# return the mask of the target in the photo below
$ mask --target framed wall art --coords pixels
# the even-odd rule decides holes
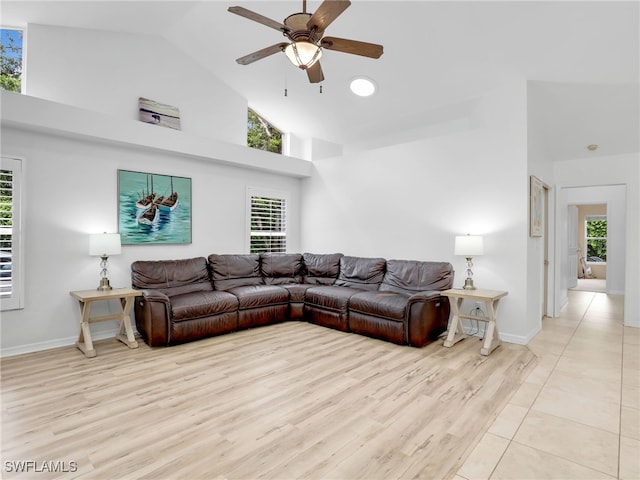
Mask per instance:
[[[122,170],[118,170],[118,226],[121,239],[123,245],[149,244],[189,244],[192,240],[191,178]]]
[[[140,121],[179,130],[181,129],[179,109],[177,107],[160,103],[153,100],[140,97],[139,100],[139,117]]]
[[[543,202],[543,184],[541,180],[534,176],[530,176],[530,237],[541,237],[543,233],[543,223],[544,219]]]

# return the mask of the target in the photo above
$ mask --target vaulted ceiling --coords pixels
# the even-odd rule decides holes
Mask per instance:
[[[586,157],[588,143],[601,145],[595,155],[609,155],[639,151],[640,11],[638,1],[534,1],[353,1],[351,6],[327,29],[326,35],[384,44],[384,55],[377,60],[326,50],[321,61],[325,76],[321,94],[318,85],[309,84],[306,74],[292,66],[283,54],[277,54],[247,66],[238,65],[234,59],[284,40],[276,30],[227,12],[228,6],[239,5],[278,21],[302,9],[302,1],[249,1],[239,0],[108,2],[86,1],[3,1],[0,7],[4,26],[34,23],[160,35],[196,60],[248,100],[249,105],[281,129],[342,144],[365,142],[390,132],[411,129],[440,108],[471,98],[499,85],[507,78],[521,78],[530,81],[529,123],[538,133],[550,158],[558,160]],[[372,78],[379,88],[375,96],[368,98],[355,97],[348,90],[349,80],[360,75]],[[308,10],[313,12],[322,2],[308,1]]]

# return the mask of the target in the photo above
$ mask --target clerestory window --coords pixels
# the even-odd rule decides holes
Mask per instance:
[[[248,109],[248,121],[247,145],[250,147],[275,153],[283,154],[283,133],[266,120],[251,109]]]
[[[24,84],[23,73],[23,31],[19,29],[4,28],[0,28],[0,89],[21,93]]]

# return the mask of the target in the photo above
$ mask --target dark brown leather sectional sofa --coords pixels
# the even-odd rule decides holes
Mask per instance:
[[[302,320],[347,332],[353,332],[397,343],[421,347],[429,343],[446,330],[450,312],[449,300],[438,292],[452,287],[454,273],[451,264],[444,262],[428,262],[345,256],[341,254],[279,254],[213,255],[181,260],[137,261],[132,264],[132,286],[144,294],[135,301],[136,328],[150,346],[166,346],[248,328],[289,320]]]

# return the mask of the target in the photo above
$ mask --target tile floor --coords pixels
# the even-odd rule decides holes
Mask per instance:
[[[521,480],[528,479],[606,479],[639,480],[640,473],[640,329],[622,326],[623,296],[601,293],[570,290],[568,304],[559,317],[544,319],[542,331],[528,345],[539,358],[538,365],[494,422],[458,471],[455,480],[503,479]]]

